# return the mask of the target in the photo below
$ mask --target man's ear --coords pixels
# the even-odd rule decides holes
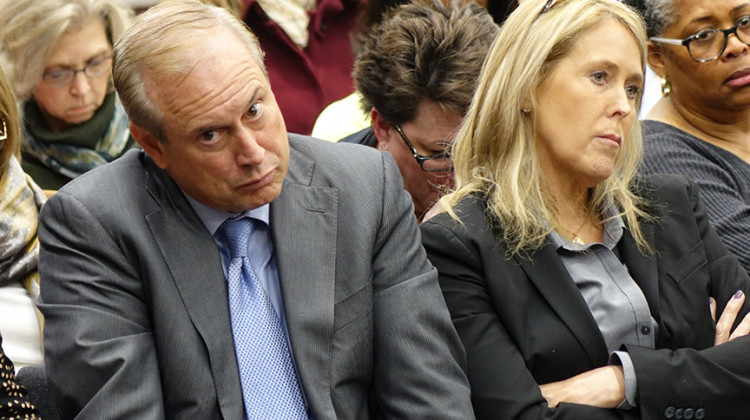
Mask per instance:
[[[131,134],[136,141],[161,169],[167,169],[167,162],[164,156],[164,144],[157,139],[151,132],[131,122],[130,125],[130,130]]]
[[[661,77],[665,76],[665,70],[666,64],[664,55],[660,48],[655,42],[649,41],[647,45],[647,61],[649,66],[654,73]]]
[[[377,150],[387,150],[390,142],[390,132],[393,128],[391,124],[387,122],[377,110],[373,107],[371,110],[371,118],[373,130],[377,139],[378,143]]]

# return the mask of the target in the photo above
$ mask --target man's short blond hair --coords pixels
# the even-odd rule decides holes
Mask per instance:
[[[267,72],[263,63],[263,54],[256,36],[251,32],[247,26],[225,9],[208,5],[192,0],[176,0],[165,2],[151,8],[136,18],[133,24],[122,36],[115,46],[113,73],[114,85],[131,122],[151,133],[161,142],[167,142],[163,126],[163,113],[154,104],[148,94],[145,84],[145,75],[178,74],[187,74],[194,64],[186,59],[186,52],[197,45],[203,38],[224,30],[229,31],[241,41],[256,60],[264,75],[268,78]]]

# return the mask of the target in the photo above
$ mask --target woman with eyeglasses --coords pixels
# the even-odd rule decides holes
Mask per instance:
[[[115,159],[136,144],[129,134],[129,122],[111,86],[111,69],[112,45],[130,22],[132,12],[113,0],[0,0],[0,46],[0,61],[21,104],[23,140],[22,144],[23,168],[45,190],[56,190],[72,179],[95,167]]]
[[[42,363],[41,328],[41,320],[34,303],[39,294],[39,277],[37,269],[39,250],[37,231],[39,211],[45,200],[43,192],[23,171],[19,162],[20,154],[20,132],[17,105],[15,96],[4,74],[0,70],[0,336],[5,352],[15,362],[16,368]]]
[[[646,0],[644,4],[649,36],[648,64],[661,78],[663,98],[652,108],[643,124],[645,139],[644,170],[651,173],[673,173],[686,175],[698,184],[712,223],[729,249],[737,255],[746,270],[750,270],[750,153],[750,34],[750,3],[743,0]]]
[[[615,0],[526,0],[511,14],[496,38],[482,70],[472,104],[454,142],[455,190],[439,201],[443,211],[420,225],[426,252],[439,273],[439,281],[453,321],[465,348],[474,410],[478,419],[747,419],[750,415],[749,302],[750,278],[711,227],[696,186],[683,177],[671,175],[636,176],[642,152],[642,137],[638,117],[647,51],[645,29],[637,12]]]

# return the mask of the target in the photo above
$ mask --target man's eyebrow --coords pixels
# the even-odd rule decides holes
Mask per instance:
[[[193,136],[197,134],[213,130],[220,126],[220,124],[207,124],[198,127],[189,131],[189,136]],[[254,90],[247,103],[245,107],[246,110],[250,108],[256,102],[259,95],[259,91],[263,88],[261,86],[257,86]]]

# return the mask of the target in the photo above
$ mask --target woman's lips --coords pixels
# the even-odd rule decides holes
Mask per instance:
[[[742,87],[750,84],[750,69],[743,69],[745,70],[738,71],[734,73],[728,78],[724,82],[727,86],[734,87]]]

